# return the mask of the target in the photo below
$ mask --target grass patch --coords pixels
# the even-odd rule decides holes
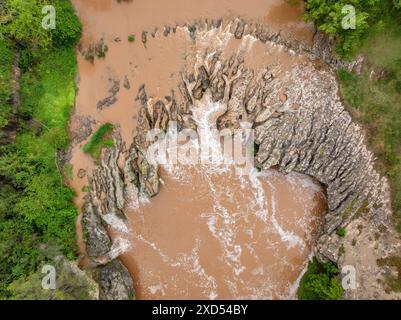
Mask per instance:
[[[383,17],[381,21],[380,21],[370,29],[370,36],[365,40],[360,52],[366,55],[371,62],[380,67],[393,69],[400,57],[401,47],[401,43],[400,39],[401,33],[401,15],[395,16],[388,15]]]
[[[67,179],[72,180],[73,178],[73,166],[70,164],[66,164],[64,167],[64,171],[67,178]]]
[[[114,143],[111,136],[113,129],[113,124],[107,123],[100,126],[98,130],[93,134],[88,143],[84,144],[83,151],[86,153],[90,154],[95,160],[99,160],[102,148],[107,147],[113,147]]]
[[[299,300],[338,300],[342,298],[343,290],[339,278],[339,271],[335,264],[331,262],[324,264],[319,263],[315,257],[309,264],[307,271],[301,279],[297,294]]]
[[[376,168],[380,173],[388,177],[392,193],[392,205],[399,231],[401,231],[400,223],[401,219],[401,92],[401,24],[400,13],[392,13],[384,16],[370,31],[370,35],[364,42],[361,52],[367,56],[370,62],[375,65],[386,69],[388,75],[385,80],[371,81],[368,74],[357,75],[343,70],[338,71],[341,94],[353,118],[363,125],[367,133],[367,138],[369,147],[377,157]]]
[[[390,69],[391,75],[390,79],[379,81],[369,81],[369,75],[365,74],[359,76],[342,70],[338,72],[341,85],[341,93],[354,119],[363,124],[367,132],[367,137],[369,148],[377,155],[376,168],[380,173],[388,177],[392,192],[392,205],[395,216],[399,219],[401,216],[401,108],[401,93],[397,91],[397,83],[401,82],[401,51],[399,51],[399,58]],[[401,32],[398,40],[401,42]]]

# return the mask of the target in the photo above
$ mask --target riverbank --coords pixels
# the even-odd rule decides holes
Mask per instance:
[[[65,151],[69,143],[67,128],[71,109],[74,105],[76,90],[75,82],[76,72],[75,42],[79,35],[79,24],[69,1],[52,1],[61,15],[59,27],[56,33],[46,33],[41,24],[40,3],[34,0],[29,0],[15,7],[13,3],[6,1],[4,10],[11,12],[10,19],[1,25],[1,33],[7,37],[8,47],[1,46],[2,58],[11,57],[8,61],[14,63],[14,56],[20,56],[16,66],[21,69],[21,79],[1,77],[1,80],[9,83],[2,88],[9,88],[6,99],[2,99],[2,107],[9,108],[10,112],[1,113],[4,118],[13,115],[15,137],[1,146],[0,157],[0,254],[1,258],[0,263],[0,295],[2,299],[90,299],[88,278],[66,260],[74,260],[77,256],[75,221],[77,214],[73,201],[74,193],[65,183],[69,176],[69,168],[66,164]],[[47,291],[42,289],[41,284],[42,277],[41,268],[46,264],[56,266],[58,289]],[[28,15],[31,19],[28,29],[21,25],[24,13]],[[8,55],[3,54],[8,49]]]

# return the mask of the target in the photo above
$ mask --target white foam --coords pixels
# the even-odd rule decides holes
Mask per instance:
[[[112,212],[102,215],[102,219],[110,226],[115,230],[126,233],[128,232],[128,228],[123,219],[116,215],[116,213]]]
[[[131,248],[131,244],[130,241],[124,238],[119,237],[115,239],[112,244],[109,253],[108,251],[108,255],[111,259],[115,259],[117,258],[122,254],[126,252]]]
[[[305,247],[305,244],[303,240],[292,232],[289,232],[283,229],[277,221],[275,217],[276,213],[276,201],[273,193],[272,197],[271,198],[271,203],[272,213],[270,219],[274,227],[280,236],[282,241],[288,243],[288,249],[290,249],[296,246],[302,247],[302,251]]]

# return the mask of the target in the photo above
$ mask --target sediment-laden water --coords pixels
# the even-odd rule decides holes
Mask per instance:
[[[118,251],[122,252],[121,259],[133,277],[138,299],[197,298],[201,299],[280,298],[294,298],[298,280],[307,264],[312,245],[321,227],[321,215],[325,210],[325,196],[321,188],[311,178],[295,173],[285,175],[273,170],[261,173],[254,168],[238,175],[235,164],[185,164],[160,165],[162,184],[159,194],[150,199],[128,199],[125,211],[127,222],[124,226],[116,225],[109,230]],[[225,19],[229,21],[239,16],[266,24],[272,29],[297,40],[308,42],[312,36],[312,27],[301,22],[302,8],[289,6],[282,1],[189,1],[185,0],[163,1],[151,1],[73,0],[84,27],[81,51],[77,53],[79,70],[79,92],[70,127],[73,136],[72,159],[74,178],[71,183],[78,195],[75,203],[81,207],[84,194],[82,188],[88,184],[86,177],[77,178],[79,170],[84,169],[89,177],[94,166],[92,159],[80,150],[88,138],[86,128],[94,130],[103,123],[110,122],[117,126],[126,145],[130,145],[135,134],[136,118],[139,106],[135,99],[138,89],[145,84],[149,95],[156,99],[169,95],[181,78],[181,72],[194,65],[200,52],[222,50],[222,56],[241,51],[247,65],[253,69],[275,68],[278,78],[305,61],[304,57],[283,51],[278,45],[260,43],[248,35],[239,40],[224,30],[230,25],[223,23],[218,31],[204,31],[195,41],[184,24],[190,25],[197,19]],[[210,137],[203,143],[220,154],[221,142],[208,133],[216,124],[216,119],[210,116],[214,108],[222,108],[206,98],[200,104],[190,107],[199,133]],[[109,47],[104,58],[87,61],[81,53],[90,45],[101,41]],[[117,99],[109,106],[99,109],[99,102],[112,95]],[[174,34],[167,37],[163,35],[163,26],[177,26]],[[77,227],[81,252],[85,253],[79,219]],[[143,29],[149,31],[146,43],[142,42]],[[135,35],[135,41],[128,42],[128,35]],[[195,146],[201,142],[194,139]]]

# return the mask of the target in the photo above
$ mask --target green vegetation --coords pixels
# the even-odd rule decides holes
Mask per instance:
[[[129,35],[128,38],[129,43],[130,42],[134,42],[135,40],[135,35]]]
[[[63,172],[67,175],[70,170],[58,155],[68,146],[67,128],[70,111],[75,101],[75,87],[76,65],[74,46],[79,38],[81,28],[69,0],[4,0],[0,6],[0,107],[0,122],[4,126],[7,122],[11,108],[11,97],[14,84],[11,79],[12,69],[15,53],[19,52],[21,58],[19,62],[22,72],[20,83],[21,101],[17,111],[18,129],[15,143],[0,145],[0,299],[31,298],[35,297],[54,298],[88,297],[84,285],[75,286],[73,276],[67,278],[71,285],[67,285],[65,273],[61,267],[57,269],[56,256],[75,260],[77,250],[75,229],[76,209],[73,203],[74,192],[63,183]],[[40,267],[47,263],[55,265],[60,277],[61,285],[56,291],[30,295],[29,290],[39,289]],[[41,10],[44,4],[53,4],[57,11],[57,27],[54,31],[42,29],[41,23],[43,16]],[[58,255],[49,255],[49,250],[43,248],[57,248]]]
[[[346,233],[346,232],[345,228],[341,228],[341,227],[336,230],[337,235],[341,237],[345,237]]]
[[[1,128],[7,125],[9,116],[11,109],[10,101],[12,93],[12,66],[14,58],[14,53],[9,42],[4,40],[0,40],[0,128]]]
[[[68,261],[61,256],[57,247],[51,246],[40,246],[40,252],[48,261],[52,261],[51,266],[55,268],[56,289],[43,290],[42,285],[42,280],[45,275],[49,273],[49,269],[43,268],[46,264],[39,265],[36,271],[15,280],[8,286],[8,290],[14,294],[9,298],[16,300],[26,299],[31,300],[70,300],[74,299],[85,300],[91,299],[94,293],[95,288],[92,282],[88,280],[89,278],[85,276],[85,272],[79,270],[77,266]]]
[[[298,291],[298,298],[301,300],[338,300],[342,298],[343,290],[339,278],[339,270],[333,263],[329,262],[325,264],[320,264],[315,257],[309,264],[307,271],[301,280]]]
[[[341,244],[338,251],[338,256],[340,257],[344,255],[345,253],[345,249],[344,244]]]
[[[401,18],[399,13],[393,11],[382,17],[380,23],[370,30],[370,36],[365,42],[360,50],[376,68],[383,70],[383,77],[371,79],[368,73],[358,75],[341,70],[338,75],[341,83],[341,93],[354,118],[363,124],[368,136],[369,148],[377,155],[376,166],[379,171],[388,177],[392,194],[392,205],[395,216],[395,222],[398,226],[399,231],[401,231],[401,119]],[[388,275],[383,283],[386,291],[401,291],[401,277],[395,277]],[[385,259],[379,259],[377,262],[379,266],[387,266],[395,268],[401,275],[401,257],[390,257]],[[365,210],[368,204],[367,200],[364,204]]]
[[[43,51],[48,51],[53,48],[68,47],[74,46],[80,38],[81,26],[79,21],[75,14],[70,1],[56,0],[5,0],[3,5],[1,22],[0,36],[11,40],[20,47],[25,55],[39,59]],[[44,5],[51,5],[55,7],[56,13],[56,28],[47,30],[42,27],[42,19],[46,16],[41,12]]]
[[[353,56],[360,48],[364,42],[370,35],[372,28],[381,24],[382,18],[395,10],[400,9],[400,5],[399,0],[310,0],[306,0],[305,7],[306,11],[305,18],[308,21],[314,22],[320,30],[326,33],[336,40],[337,46],[337,52],[344,57],[349,58]],[[343,8],[350,5],[355,8],[355,28],[344,29],[342,22],[351,13]]]
[[[383,79],[371,80],[368,73],[357,75],[340,69],[338,74],[341,84],[341,93],[354,118],[363,124],[368,134],[368,140],[370,148],[378,158],[376,162],[378,170],[389,178],[392,192],[392,199],[393,209],[397,217],[401,217],[401,96],[399,88],[401,83],[401,24],[389,17],[367,42],[361,49],[368,57],[371,62],[385,71],[386,75]]]
[[[100,126],[98,130],[94,133],[88,143],[84,144],[83,151],[89,154],[97,161],[100,157],[102,148],[107,147],[113,147],[114,143],[111,136],[113,129],[113,124],[107,123]]]

